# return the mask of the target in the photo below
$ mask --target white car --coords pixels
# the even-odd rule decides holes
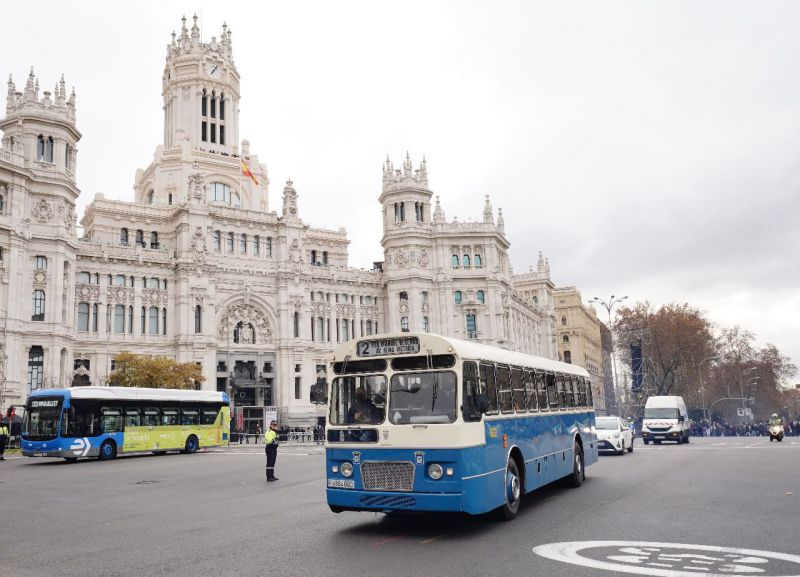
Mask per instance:
[[[596,429],[599,451],[613,451],[620,455],[624,454],[625,451],[632,452],[633,450],[634,438],[633,433],[621,418],[614,416],[596,417]]]

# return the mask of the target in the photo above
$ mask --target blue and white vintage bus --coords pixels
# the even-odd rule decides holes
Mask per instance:
[[[21,441],[22,455],[33,457],[62,457],[68,461],[74,461],[81,457],[97,457],[102,460],[114,459],[118,454],[149,452],[162,453],[172,450],[194,453],[200,448],[227,445],[229,434],[229,400],[225,392],[123,387],[75,387],[59,389],[42,389],[33,391],[27,400]]]
[[[598,455],[591,387],[588,372],[577,366],[475,343],[427,333],[385,334],[342,344],[335,351],[333,365],[334,378],[329,391],[326,453],[327,501],[332,512],[359,511],[462,512],[480,514],[496,510],[503,519],[515,518],[524,494],[561,478],[576,488],[585,479],[585,467],[597,461]]]

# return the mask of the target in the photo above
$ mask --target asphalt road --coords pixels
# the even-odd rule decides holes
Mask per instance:
[[[576,490],[553,485],[529,495],[517,520],[502,523],[486,517],[436,516],[389,517],[370,513],[330,513],[325,502],[324,456],[320,446],[281,447],[277,465],[278,483],[264,483],[264,452],[252,445],[189,455],[123,457],[111,462],[83,461],[73,464],[51,459],[10,458],[0,464],[0,572],[15,576],[223,576],[227,575],[328,576],[597,576],[636,574],[686,575],[726,573],[740,575],[800,575],[800,562],[727,551],[667,550],[628,542],[676,543],[767,551],[800,556],[800,439],[787,438],[781,445],[762,438],[693,439],[690,445],[643,446],[638,440],[633,454],[601,457],[600,462],[588,468],[586,484]],[[534,553],[532,548],[554,542],[624,541],[615,545],[596,545],[580,552],[581,566]],[[599,568],[604,563],[615,563],[611,569]]]

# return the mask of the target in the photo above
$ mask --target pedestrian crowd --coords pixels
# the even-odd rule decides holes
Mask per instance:
[[[325,428],[318,424],[313,427],[290,427],[286,425],[282,425],[276,428],[278,442],[313,442],[317,444],[323,444],[325,436]],[[262,431],[260,425],[256,424],[249,432],[242,427],[237,427],[231,434],[231,442],[235,444],[248,444],[252,443],[257,444],[262,441]]]
[[[769,436],[768,427],[768,421],[762,421],[749,424],[735,425],[713,421],[704,420],[692,423],[691,436],[719,437],[724,436],[757,437],[762,436]],[[784,434],[787,436],[800,436],[800,420],[796,420],[792,422],[788,421],[784,421]]]

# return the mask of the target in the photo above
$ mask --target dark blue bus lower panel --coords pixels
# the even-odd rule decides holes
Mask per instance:
[[[535,418],[486,420],[486,445],[458,449],[424,449],[377,447],[372,446],[340,448],[332,444],[327,447],[326,469],[328,503],[335,510],[402,511],[459,511],[471,514],[482,514],[502,506],[505,501],[506,469],[510,456],[521,462],[520,472],[524,477],[525,493],[529,492],[571,474],[573,470],[575,438],[581,445],[585,466],[597,461],[597,442],[593,433],[594,417],[593,413],[575,414],[553,413]],[[429,465],[440,464],[444,473],[441,479],[435,480],[429,475]],[[391,491],[373,479],[385,480],[382,474],[404,486],[393,486]],[[341,472],[341,464],[352,463],[352,477],[345,477]],[[381,470],[381,464],[388,464],[387,470]]]

